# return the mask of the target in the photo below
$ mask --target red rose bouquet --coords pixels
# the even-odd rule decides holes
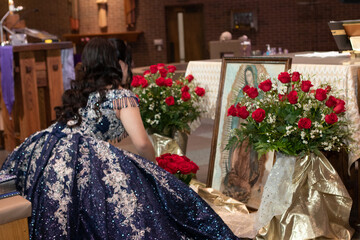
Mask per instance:
[[[150,69],[144,72],[143,76],[134,76],[131,85],[133,88],[134,93],[136,93],[139,99],[141,115],[144,122],[144,126],[148,130],[150,134],[156,133],[173,138],[176,131],[190,132],[190,124],[199,117],[202,112],[201,107],[201,98],[205,93],[205,89],[200,87],[195,84],[194,77],[190,75],[178,79],[174,79],[174,73],[177,67],[170,65],[159,64],[150,66]]]
[[[321,85],[316,89],[309,79],[305,79],[300,73],[296,72],[290,73],[284,72],[279,75],[277,79],[263,79],[257,88],[246,86],[242,89],[244,96],[237,102],[228,108],[228,116],[241,118],[242,122],[240,128],[232,130],[229,141],[226,147],[228,150],[242,144],[244,140],[248,140],[249,142],[260,155],[264,154],[269,151],[278,151],[290,155],[298,155],[303,153],[316,152],[321,150],[330,151],[334,150],[338,151],[342,148],[347,148],[347,141],[350,140],[350,132],[347,127],[348,123],[345,117],[346,106],[343,100],[337,97],[331,87],[327,85]]]
[[[185,156],[178,156],[180,155],[166,153],[156,158],[156,162],[157,161],[159,166],[169,172],[182,181],[187,184],[189,184],[191,180],[199,169],[198,165]]]

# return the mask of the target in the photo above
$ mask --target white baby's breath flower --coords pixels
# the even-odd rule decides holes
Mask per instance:
[[[304,139],[306,135],[307,134],[303,131],[302,130],[301,134],[300,134],[302,139]]]

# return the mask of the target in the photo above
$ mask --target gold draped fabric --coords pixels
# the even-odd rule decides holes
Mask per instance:
[[[353,231],[348,222],[352,204],[352,200],[347,191],[340,178],[325,156],[320,155],[311,154],[296,160],[293,176],[292,187],[293,194],[291,204],[282,215],[274,216],[268,225],[260,229],[256,239],[275,239],[280,240],[297,239],[351,239]]]
[[[155,151],[156,158],[165,153],[167,153],[180,155],[184,155],[184,154],[176,140],[156,133],[150,135]]]
[[[197,192],[202,199],[206,201],[209,205],[222,219],[233,232],[233,233],[239,237],[249,238],[253,238],[256,234],[253,227],[255,219],[254,213],[249,213],[249,212],[245,204],[227,196],[216,190],[211,188],[207,188],[205,184],[198,181],[193,178],[190,183],[190,187],[196,192]]]

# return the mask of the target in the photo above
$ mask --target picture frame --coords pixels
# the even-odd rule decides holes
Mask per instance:
[[[223,58],[219,87],[215,120],[212,139],[208,173],[207,186],[219,191],[228,196],[245,203],[250,209],[257,210],[260,204],[263,188],[274,161],[274,154],[270,153],[258,159],[257,153],[249,147],[248,150],[246,142],[240,147],[232,151],[224,150],[231,130],[239,125],[241,120],[238,118],[227,117],[227,109],[239,99],[243,95],[242,88],[247,85],[258,87],[260,77],[270,78],[277,77],[279,73],[290,70],[292,58],[283,57],[243,57],[241,58]]]
[[[233,31],[249,31],[253,28],[256,32],[258,29],[257,10],[252,9],[252,10],[247,11],[245,10],[241,10],[237,9],[239,10],[232,10],[230,16],[231,14],[231,26],[230,26]]]

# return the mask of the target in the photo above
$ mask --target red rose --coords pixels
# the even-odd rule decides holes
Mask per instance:
[[[192,96],[188,93],[190,92],[185,92],[187,91],[183,92],[182,93],[182,97],[181,98],[184,102],[188,101],[191,97]]]
[[[143,76],[145,77],[149,75],[150,75],[151,71],[150,73],[150,70],[146,70],[145,72],[144,70]]]
[[[227,116],[231,116],[236,117],[237,115],[237,110],[234,105],[231,105],[229,109],[228,108],[228,112]]]
[[[298,127],[301,129],[310,129],[311,127],[312,122],[311,121],[309,118],[301,118],[298,123]]]
[[[165,82],[165,79],[163,77],[159,77],[159,78],[155,80],[155,83],[159,86],[164,86]]]
[[[327,86],[325,89],[327,92],[328,94],[331,90],[331,86]]]
[[[259,84],[259,88],[265,92],[266,92],[270,91],[272,87],[272,83],[270,79],[268,79],[264,81]]]
[[[335,97],[331,96],[330,96],[328,100],[326,101],[325,105],[330,108],[335,106],[337,103],[337,99]]]
[[[287,97],[290,103],[292,104],[296,104],[298,101],[298,93],[295,91],[291,91],[288,95]]]
[[[145,88],[149,85],[147,80],[143,77],[142,76],[139,80],[139,81],[142,86],[142,88]]]
[[[176,82],[176,85],[183,85],[183,83],[179,80],[174,81]]]
[[[340,104],[345,105],[345,101],[344,101],[340,99],[336,99],[336,104]]]
[[[139,87],[140,85],[139,79],[138,76],[133,76],[132,82],[131,85],[133,87]]]
[[[250,88],[247,84],[243,89],[243,92],[246,93]]]
[[[191,75],[186,76],[185,80],[186,79],[187,79],[189,83],[194,79],[193,75],[189,74]]]
[[[320,101],[324,101],[327,97],[327,93],[326,90],[322,89],[317,89],[316,91],[315,98]]]
[[[336,114],[335,113],[331,113],[331,114],[325,116],[325,119],[326,123],[331,124],[329,125],[336,123],[338,120],[338,118]]]
[[[181,156],[181,157],[184,161],[189,162],[191,161],[188,157],[184,156]]]
[[[174,105],[175,101],[174,102],[174,97],[172,96],[170,96],[166,98],[165,101],[168,106]]]
[[[258,96],[258,92],[257,88],[253,87],[249,88],[246,92],[246,93],[249,97],[253,99],[257,97]]]
[[[161,68],[160,70],[159,68],[159,72],[162,78],[163,76],[165,78],[167,75],[167,70],[165,68]]]
[[[265,117],[265,110],[260,108],[258,109],[257,109],[252,113],[252,117],[255,121],[259,123],[263,121]]]
[[[278,80],[283,83],[289,83],[290,81],[290,76],[288,72],[283,72],[278,75]]]
[[[300,73],[298,72],[293,72],[292,75],[292,80],[293,82],[297,82],[300,78]]]
[[[177,173],[178,169],[179,168],[177,163],[172,161],[168,161],[170,162],[167,162],[166,167],[167,169],[166,170],[173,174]]]
[[[192,165],[192,169],[191,172],[195,174],[196,174],[196,173],[199,169],[198,165],[192,161],[189,163]]]
[[[287,97],[286,94],[282,95],[283,94],[278,94],[279,99],[280,101],[284,101]]]
[[[304,92],[309,92],[310,88],[314,85],[311,84],[311,81],[305,80],[307,81],[302,81],[301,84],[301,90]]]
[[[165,68],[165,64],[163,63],[158,63],[157,66],[158,70],[163,69]]]
[[[205,92],[205,89],[200,87],[196,87],[195,89],[195,93],[199,96],[201,97],[204,96]]]
[[[139,104],[140,102],[140,98],[138,94],[135,94],[137,98],[138,102]]]
[[[150,72],[153,74],[157,73],[158,69],[157,65],[151,65],[150,68]]]
[[[172,169],[167,167],[166,167],[163,169],[172,174],[178,173],[177,172],[177,168]]]
[[[246,119],[249,115],[250,113],[247,111],[246,106],[240,106],[239,103],[236,107],[236,109],[237,113],[236,113],[238,117],[243,118],[241,119]]]
[[[176,67],[172,65],[170,65],[166,68],[168,68],[168,72],[170,73],[174,73],[176,69]]]
[[[181,92],[188,92],[189,90],[189,88],[186,84],[185,86],[181,88]]]
[[[346,111],[345,106],[344,104],[338,104],[333,108],[335,109],[333,109],[336,114],[339,114]]]
[[[165,78],[164,84],[165,86],[170,87],[171,87],[173,83],[171,78],[167,78],[166,80]]]
[[[193,171],[193,167],[191,163],[189,162],[183,161],[182,163],[178,165],[179,170],[181,174],[188,174],[192,172]]]

